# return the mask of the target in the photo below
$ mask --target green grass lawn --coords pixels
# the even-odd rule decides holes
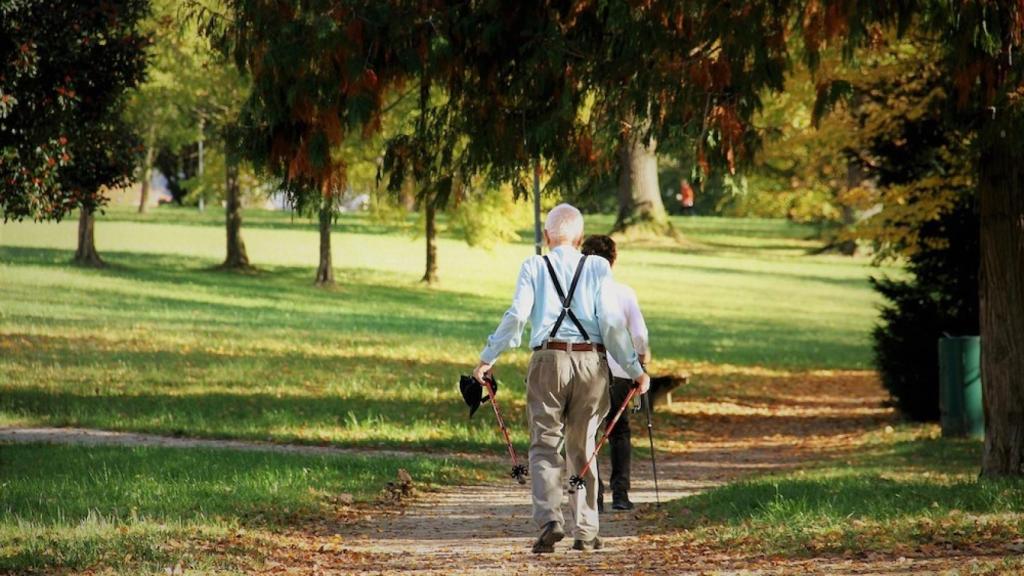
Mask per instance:
[[[712,542],[716,545],[760,554],[807,555],[876,552],[930,556],[947,550],[974,551],[988,555],[1010,554],[1024,543],[1024,484],[1018,480],[978,479],[982,445],[980,441],[937,438],[936,431],[910,428],[892,437],[880,435],[847,458],[780,475],[770,475],[733,483],[690,498],[671,502],[667,512],[668,523],[683,530],[676,536],[690,542]]]
[[[316,518],[332,519],[352,502],[376,497],[386,481],[395,479],[398,468],[405,468],[421,487],[452,482],[480,481],[480,465],[442,459],[347,456],[311,456],[212,449],[96,447],[0,444],[0,572],[45,567],[76,570],[98,565],[124,569],[136,573],[174,565],[194,542],[225,540],[240,530],[273,531]],[[190,566],[201,569],[238,568],[239,559],[253,551],[240,549],[231,554],[200,555]],[[255,546],[249,538],[234,543],[245,548]]]
[[[422,242],[398,227],[376,224],[363,216],[342,216],[333,240],[339,287],[331,291],[311,286],[317,239],[311,223],[287,214],[251,211],[244,234],[251,258],[261,271],[253,276],[212,271],[224,248],[220,214],[165,208],[141,217],[124,209],[112,211],[97,223],[97,243],[112,267],[98,272],[68,266],[75,224],[7,223],[0,233],[0,424],[74,425],[175,434],[369,446],[475,449],[495,449],[494,437],[486,418],[468,422],[454,387],[459,373],[470,370],[484,341],[507,306],[520,261],[532,251],[528,244],[503,245],[491,252],[469,247],[454,237],[440,240],[442,285],[431,289],[420,284]],[[875,318],[877,300],[866,282],[872,270],[863,259],[805,255],[809,229],[784,222],[692,218],[675,224],[700,245],[695,249],[623,246],[616,274],[636,288],[649,321],[657,369],[698,369],[702,365],[764,366],[782,370],[870,367],[868,332]],[[507,384],[512,421],[522,421],[524,351],[502,358],[497,375]],[[589,231],[606,230],[609,218],[591,218]],[[524,427],[514,426],[515,440],[525,442]]]
[[[471,370],[481,346],[508,304],[520,262],[533,251],[527,242],[499,246],[492,251],[471,248],[447,232],[440,239],[440,286],[420,285],[423,247],[407,224],[380,224],[364,216],[340,217],[333,239],[338,287],[327,291],[311,285],[318,243],[313,223],[285,214],[249,210],[243,234],[257,273],[244,275],[213,271],[223,254],[222,213],[162,208],[142,217],[127,209],[112,209],[97,222],[97,244],[111,267],[97,271],[70,266],[76,224],[10,223],[0,226],[0,425],[82,426],[175,435],[442,451],[503,452],[492,418],[468,419],[455,385],[459,373]],[[239,527],[255,530],[331,511],[333,495],[344,491],[368,498],[402,465],[426,482],[447,483],[496,472],[485,466],[426,458],[372,461],[353,457],[319,458],[210,451],[0,445],[0,567],[111,567],[131,573],[156,567],[193,542],[224,542]],[[694,218],[675,221],[687,244],[622,245],[616,275],[636,288],[649,323],[655,355],[654,371],[691,370],[697,374],[694,394],[715,394],[715,368],[723,365],[782,373],[870,367],[869,336],[878,301],[866,282],[873,270],[865,259],[805,255],[816,246],[807,227],[776,221]],[[514,439],[525,450],[526,436],[523,382],[526,351],[505,356],[497,369]],[[250,554],[244,550],[225,560],[216,555],[201,556],[191,565],[216,570]],[[602,232],[612,225],[609,217],[588,218],[588,232]]]

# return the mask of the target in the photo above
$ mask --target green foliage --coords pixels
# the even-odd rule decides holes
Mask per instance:
[[[919,228],[953,209],[973,183],[972,129],[961,127],[950,97],[954,90],[952,79],[941,70],[941,47],[928,37],[897,39],[890,36],[880,37],[872,48],[859,53],[856,66],[843,64],[831,57],[829,66],[814,78],[797,69],[788,80],[786,92],[768,97],[768,104],[757,121],[768,138],[751,181],[755,194],[736,198],[729,211],[778,216],[822,224],[827,235],[838,242],[860,241],[873,246],[880,258],[912,254],[920,248]]]
[[[31,0],[22,2],[4,2],[0,7],[0,179],[4,184],[0,202],[3,218],[59,219],[80,205],[92,209],[104,203],[102,187],[123,185],[131,175],[137,152],[135,136],[120,119],[124,93],[141,81],[144,72],[146,39],[138,27],[150,4],[145,0],[120,0],[98,4],[94,2],[65,2],[58,5]]]
[[[649,2],[638,5],[533,2],[509,4],[444,4],[349,1],[288,2],[272,6],[249,0],[232,0],[225,16],[212,9],[199,9],[203,28],[259,77],[258,93],[249,110],[250,150],[287,181],[296,195],[329,193],[344,182],[346,161],[335,153],[348,128],[379,131],[382,95],[416,77],[428,93],[440,89],[448,98],[409,134],[393,142],[397,155],[431,178],[419,178],[446,189],[484,174],[492,184],[511,183],[518,195],[526,195],[531,164],[543,158],[550,189],[589,190],[614,168],[614,157],[624,135],[637,132],[656,138],[663,150],[690,151],[706,176],[718,168],[730,174],[760,146],[760,134],[751,120],[763,107],[764,93],[782,90],[792,48],[799,43],[806,61],[814,66],[837,59],[824,50],[832,44],[850,61],[857,46],[881,43],[890,29],[903,34],[912,22],[945,47],[965,45],[966,52],[939,51],[965,101],[984,85],[986,102],[992,100],[995,82],[1012,86],[1020,65],[1010,65],[1011,76],[996,72],[1002,57],[1011,62],[1012,45],[1020,45],[1019,10],[1007,2],[990,11],[977,1],[951,7],[933,3],[750,2],[723,7],[719,2]],[[846,199],[794,205],[796,218],[850,220]],[[855,91],[850,79],[837,78],[815,85],[817,109]],[[431,142],[433,159],[410,152]],[[832,170],[825,179],[846,178],[844,170]],[[811,161],[814,173],[828,168]]]
[[[873,279],[872,286],[888,301],[881,311],[881,323],[873,332],[876,365],[886,387],[897,401],[902,412],[912,419],[922,421],[939,419],[939,362],[937,344],[939,337],[979,335],[978,283],[979,241],[979,219],[975,203],[966,198],[951,212],[919,226],[917,233],[921,240],[921,246],[909,259],[908,270],[912,276],[909,280]]]
[[[126,111],[126,118],[143,138],[145,146],[162,148],[175,151],[199,138],[199,119],[196,115],[200,86],[204,85],[208,77],[202,69],[202,45],[199,38],[180,27],[174,19],[178,3],[168,0],[154,0],[151,15],[143,21],[141,27],[151,40],[148,51],[147,79],[131,92]]]
[[[510,186],[506,186],[498,190],[490,191],[484,190],[477,194],[467,195],[450,210],[450,219],[455,230],[462,235],[470,246],[492,249],[497,245],[521,240],[519,230],[531,227],[533,223],[533,214],[532,203],[516,200]]]
[[[281,187],[300,211],[316,210],[325,201],[336,201],[346,187],[348,162],[338,151],[349,133],[370,135],[380,130],[385,95],[399,87],[408,74],[415,45],[408,33],[413,16],[404,5],[385,2],[315,0],[311,2],[286,2],[279,5],[251,0],[224,0],[222,10],[193,4],[193,16],[202,31],[226,54],[233,56],[237,65],[251,76],[251,91],[243,108],[240,135],[243,149],[258,168],[281,180]]]
[[[730,171],[757,143],[757,133],[743,124],[760,106],[762,90],[780,88],[787,61],[785,29],[798,3],[788,2],[723,7],[717,3],[660,1],[641,5],[521,3],[444,4],[321,0],[270,5],[250,0],[229,0],[224,13],[200,6],[194,10],[203,30],[253,75],[255,92],[247,107],[247,141],[251,156],[283,179],[297,201],[309,194],[333,194],[344,185],[347,160],[336,152],[348,131],[375,133],[380,131],[383,95],[416,78],[427,102],[434,91],[445,94],[443,104],[424,106],[413,132],[392,139],[392,157],[401,160],[387,165],[399,182],[411,174],[443,195],[482,175],[493,185],[510,184],[520,197],[529,189],[523,175],[543,158],[549,189],[570,190],[588,188],[615,168],[614,156],[625,133],[656,137],[663,147],[692,150],[703,167],[720,164]],[[743,30],[722,43],[721,32]]]
[[[824,120],[838,116],[857,133],[842,145],[843,153],[867,167],[872,183],[847,188],[836,200],[874,213],[845,232],[848,237],[872,242],[878,251],[878,258],[909,256],[910,279],[872,281],[875,288],[888,302],[881,312],[881,324],[873,331],[876,364],[888,389],[908,417],[917,420],[936,420],[939,416],[937,339],[943,335],[973,335],[978,333],[978,308],[979,216],[972,195],[972,132],[957,125],[950,101],[951,81],[938,66],[938,46],[920,39],[914,42],[898,42],[872,55],[870,64],[847,74],[839,90],[849,95],[842,109]],[[820,92],[819,99],[832,100],[831,89]]]
[[[859,87],[859,103],[852,113],[858,126],[863,157],[877,183],[875,190],[863,187],[849,191],[849,201],[864,207],[877,204],[876,212],[850,232],[852,237],[870,241],[878,248],[880,257],[912,255],[920,249],[939,248],[956,237],[933,236],[930,240],[919,234],[923,226],[954,210],[968,199],[974,186],[975,136],[973,130],[958,123],[951,98],[953,91],[950,80],[936,64],[935,46],[919,45],[897,57],[892,65]]]
[[[520,196],[529,190],[521,175],[530,173],[534,160],[544,158],[549,188],[571,191],[591,188],[616,168],[616,153],[625,134],[656,137],[661,149],[696,148],[699,162],[706,165],[717,162],[732,168],[757,138],[739,122],[760,106],[760,90],[780,85],[786,58],[781,38],[787,5],[712,6],[703,3],[651,2],[640,5],[588,4],[557,5],[542,1],[511,4],[460,5],[439,16],[451,25],[440,27],[453,60],[441,58],[435,81],[445,87],[454,113],[452,134],[469,141],[457,164],[468,171],[485,171],[493,182],[511,182]],[[744,34],[730,36],[729,42],[718,42],[723,30],[744,30]],[[486,30],[485,34],[466,34],[462,30]]]
[[[204,173],[181,181],[181,186],[187,194],[181,199],[183,203],[196,204],[201,197],[206,202],[225,200],[226,165],[223,147],[219,146],[207,149],[204,156]],[[268,187],[248,166],[239,166],[238,180],[242,196],[255,203],[266,198]]]
[[[750,194],[736,195],[726,207],[731,213],[773,217],[785,217],[795,221],[822,224],[841,222],[843,215],[840,194],[849,187],[847,158],[859,155],[857,130],[849,115],[842,109],[815,122],[814,110],[816,95],[815,80],[806,69],[795,69],[787,79],[785,91],[766,96],[766,105],[754,120],[759,131],[765,134],[765,144],[757,156],[750,175]],[[836,74],[843,70],[836,58],[830,58],[830,73]],[[866,72],[864,78],[873,74]]]
[[[126,113],[127,119],[141,135],[150,158],[161,170],[178,192],[174,198],[180,202],[189,188],[200,186],[191,165],[196,161],[198,141],[203,140],[205,148],[205,164],[201,195],[208,199],[221,198],[225,194],[224,161],[230,147],[237,147],[236,127],[241,109],[249,90],[249,82],[233,65],[211,49],[208,39],[200,35],[193,23],[180,17],[180,3],[169,0],[156,0],[153,15],[143,23],[153,40],[149,52],[148,76],[146,82],[132,92]],[[189,165],[185,175],[191,182],[184,184],[177,181],[178,164],[187,159]],[[242,167],[241,172],[252,185],[253,177]],[[143,166],[140,176],[145,178],[151,166]]]

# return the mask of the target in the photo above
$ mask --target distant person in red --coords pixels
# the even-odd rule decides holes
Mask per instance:
[[[694,191],[689,182],[685,180],[681,180],[677,198],[680,202],[682,209],[682,213],[685,215],[692,215],[694,204]]]

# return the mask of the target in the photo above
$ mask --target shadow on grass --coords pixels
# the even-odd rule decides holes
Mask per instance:
[[[719,429],[728,430],[730,439],[738,441],[759,439],[779,436],[798,437],[813,436],[823,438],[843,436],[878,428],[884,424],[893,422],[894,417],[887,412],[858,414],[828,414],[787,415],[733,414],[726,415],[706,414],[688,414],[684,417],[680,417],[682,430],[710,430]]]
[[[346,398],[297,396],[258,393],[241,395],[229,394],[164,395],[148,394],[91,396],[30,390],[8,389],[0,406],[8,413],[33,418],[54,426],[78,426],[175,436],[284,442],[307,445],[432,451],[453,450],[500,456],[502,449],[492,417],[485,413],[469,421],[466,407],[455,397],[446,402],[426,403],[417,400],[381,399],[354,396]],[[510,431],[517,437],[517,449],[526,449],[525,410],[507,401],[503,406]]]
[[[791,279],[801,282],[813,282],[836,286],[860,288],[869,285],[868,277],[850,278],[835,278],[820,274],[801,274],[778,269],[768,270],[757,270],[742,268],[719,267],[694,264],[673,264],[659,263],[651,266],[676,270],[691,271],[716,275],[733,276],[748,278],[755,283],[758,278]]]
[[[131,363],[136,373],[119,380],[97,376],[97,382],[58,391],[48,384],[19,383],[0,387],[0,408],[7,416],[55,426],[77,426],[188,437],[240,439],[349,447],[418,450],[451,450],[501,454],[492,416],[484,412],[470,421],[467,409],[456,387],[458,374],[468,372],[468,366],[445,362],[412,362],[390,359],[368,359],[371,369],[361,369],[362,360],[328,360],[305,369],[282,374],[282,369],[303,361],[302,356],[289,354],[244,356],[227,359],[208,354],[188,355],[158,351],[116,353],[116,363]],[[520,449],[526,450],[526,429],[522,382],[508,377],[503,388],[506,396],[501,407]],[[79,356],[65,369],[88,380],[96,358]],[[238,379],[242,370],[253,379]]]
[[[662,241],[627,241],[622,245],[627,249],[634,247],[658,251],[693,253],[713,253],[749,250],[768,252],[803,252],[821,244],[814,239],[820,235],[813,226],[790,222],[783,220],[701,217],[697,218],[673,218],[673,224],[685,240],[680,242]],[[223,215],[218,209],[201,213],[192,208],[163,207],[142,215],[134,211],[110,210],[100,216],[99,222],[126,222],[130,223],[180,225],[224,228]],[[422,224],[417,214],[410,214],[395,220],[378,220],[367,214],[339,214],[332,225],[332,232],[346,234],[412,236],[420,231]],[[301,230],[316,231],[318,225],[315,219],[284,211],[248,210],[243,212],[243,229]],[[611,234],[615,217],[597,214],[586,216],[588,233]],[[448,223],[447,215],[439,214],[439,238],[460,241],[464,239],[462,234]],[[534,229],[530,226],[517,229],[518,239],[513,243],[525,245],[532,243]]]
[[[861,369],[870,367],[870,358],[866,344],[869,336],[865,333],[863,342],[850,342],[828,326],[810,326],[797,320],[784,322],[746,317],[705,321],[690,318],[682,319],[660,317],[654,314],[645,314],[657,358],[675,359],[712,364],[728,364],[742,366],[756,366],[795,370],[820,368],[841,369]]]
[[[776,240],[782,238],[793,240],[811,240],[817,237],[820,231],[817,225],[794,222],[784,219],[740,218],[705,216],[698,217],[674,217],[670,219],[675,227],[682,232],[697,235],[731,235],[752,238]]]
[[[309,282],[309,269],[296,267],[268,267],[255,274],[237,274],[209,269],[209,263],[178,256],[109,252],[104,255],[113,264],[102,270],[76,270],[84,274],[129,281],[122,287],[75,287],[75,294],[91,297],[98,307],[108,308],[117,315],[128,303],[143,316],[152,311],[160,311],[160,323],[254,326],[271,329],[306,328],[342,333],[364,331],[402,336],[436,335],[454,339],[480,341],[500,318],[504,303],[474,295],[427,288],[402,276],[367,270],[346,270],[336,291],[319,289]],[[64,250],[3,247],[0,251],[0,261],[17,265],[68,269],[69,261]],[[62,300],[66,299],[66,292],[55,295]],[[94,316],[103,315],[94,309]]]
[[[1019,481],[966,481],[947,483],[920,478],[908,479],[894,479],[877,472],[821,474],[817,478],[781,477],[739,482],[671,503],[672,515],[682,527],[758,524],[795,528],[812,527],[822,528],[855,520],[889,521],[902,518],[943,517],[954,511],[977,514],[1024,512],[1024,485]]]
[[[766,527],[797,533],[826,530],[831,526],[844,526],[850,521],[889,522],[904,519],[943,518],[960,514],[1024,514],[1024,479],[951,479],[950,475],[968,474],[979,470],[981,445],[979,441],[959,439],[920,439],[882,445],[796,473],[752,479],[723,486],[698,495],[670,502],[670,516],[679,527],[692,528],[701,526]]]
[[[75,294],[89,301],[89,309],[78,325],[136,322],[147,319],[164,326],[201,329],[224,328],[310,331],[312,338],[352,335],[373,340],[403,340],[415,345],[427,337],[460,344],[481,343],[493,329],[508,303],[505,299],[427,288],[404,276],[368,270],[345,270],[337,290],[316,289],[309,281],[309,269],[298,267],[269,267],[252,276],[209,270],[211,263],[178,256],[112,252],[105,255],[114,266],[100,271],[74,269],[86,277],[113,278],[127,281],[123,286],[75,287]],[[648,321],[662,357],[702,362],[794,368],[822,367],[861,368],[867,364],[862,343],[849,342],[827,328],[811,329],[794,324],[750,318],[712,322],[649,315]],[[16,265],[68,269],[68,254],[58,249],[0,247],[0,261]],[[66,303],[68,291],[34,286],[17,295],[18,286],[10,287],[9,296],[15,300]],[[39,314],[38,323],[59,326],[65,321]]]
[[[89,567],[123,564],[124,573],[149,573],[180,561],[181,551],[166,545],[180,539],[203,539],[213,544],[242,527],[278,529],[287,526],[305,526],[315,517],[336,525],[345,521],[345,494],[371,501],[403,467],[419,484],[462,483],[482,470],[493,473],[488,467],[457,460],[330,455],[320,456],[261,453],[213,449],[94,447],[29,444],[0,446],[0,481],[4,493],[0,505],[0,571],[22,574],[48,568],[77,571]],[[223,549],[202,547],[207,554]]]
[[[894,471],[906,470],[929,473],[978,475],[981,467],[983,448],[983,441],[967,438],[924,438],[882,445],[866,449],[858,458],[855,463],[859,465]]]
[[[145,224],[225,228],[223,211],[217,210],[200,213],[193,208],[163,207],[142,215],[133,211],[111,210],[97,218],[100,226],[105,222],[119,222]],[[337,215],[331,227],[332,233],[380,236],[405,236],[411,239],[422,234],[423,223],[416,214],[410,214],[398,219],[388,220],[377,220],[371,214],[350,213]],[[243,210],[242,237],[247,229],[263,229],[319,232],[317,217],[306,217],[294,212],[261,210]],[[437,215],[438,223],[437,233],[439,238],[462,241],[465,237],[449,223],[448,215],[442,213]],[[517,244],[526,244],[526,238],[532,238],[533,228],[521,232]]]
[[[352,455],[302,455],[244,452],[225,449],[144,447],[62,446],[46,444],[4,445],[2,455],[5,498],[0,513],[2,520],[17,518],[34,522],[79,521],[96,512],[110,520],[129,520],[133,515],[168,521],[183,521],[202,515],[220,519],[254,517],[277,522],[316,512],[323,503],[320,495],[348,492],[362,499],[373,498],[395,474],[398,466],[410,466],[410,472],[424,481],[438,481],[437,473],[452,464],[430,459],[375,457]],[[59,494],[59,498],[38,498],[39,493]],[[145,494],[158,486],[159,492]]]
[[[99,226],[104,222],[125,222],[145,224],[158,224],[196,226],[225,228],[223,210],[213,210],[199,213],[196,209],[172,207],[162,207],[144,214],[139,214],[133,211],[108,210],[97,218]],[[243,211],[243,235],[246,228],[297,230],[318,230],[318,222],[316,218],[305,217],[295,212],[258,210]],[[375,221],[368,215],[355,215],[347,214],[338,216],[332,226],[332,232],[374,235],[387,235],[407,233],[417,222],[414,217],[395,222]]]

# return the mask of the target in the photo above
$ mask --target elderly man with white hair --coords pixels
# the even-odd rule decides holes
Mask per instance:
[[[553,553],[555,544],[566,536],[561,506],[563,464],[567,464],[569,476],[581,472],[595,446],[595,436],[600,423],[609,409],[609,369],[605,353],[610,354],[645,393],[650,382],[640,363],[614,292],[609,288],[612,275],[609,263],[599,256],[583,256],[579,250],[583,237],[583,216],[572,205],[560,204],[549,212],[543,232],[550,254],[528,258],[521,267],[512,304],[481,354],[474,376],[479,380],[489,377],[494,363],[504,350],[518,346],[527,321],[532,327],[530,346],[533,350],[527,373],[527,409],[530,426],[529,470],[532,482],[533,518],[541,532],[533,546],[533,553]],[[601,549],[597,503],[597,469],[592,465],[584,479],[586,489],[568,495],[574,531],[574,550]],[[565,462],[558,450],[564,436]]]

